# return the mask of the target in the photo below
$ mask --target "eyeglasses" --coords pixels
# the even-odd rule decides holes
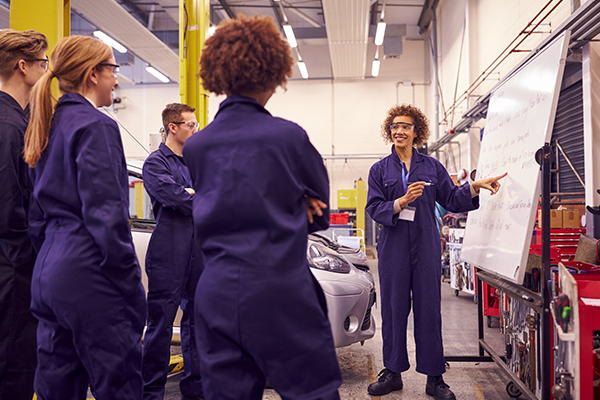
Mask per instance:
[[[190,129],[194,130],[194,131],[198,129],[199,125],[199,123],[194,121],[184,121],[180,122],[170,122],[173,124],[180,125],[178,124],[183,124],[189,128]]]
[[[103,66],[107,66],[112,67],[112,73],[116,79],[118,77],[120,69],[120,65],[108,63],[101,62],[103,63],[99,63],[98,65]]]
[[[35,62],[35,61],[39,62],[39,66],[45,71],[49,70],[48,69],[48,65],[49,61],[46,57],[45,59],[21,59],[24,61],[31,62]],[[19,66],[19,62],[17,62],[17,63],[13,69],[16,70],[17,70]]]
[[[395,122],[390,125],[390,130],[393,131],[403,131],[405,132],[414,131],[415,125],[402,122]]]

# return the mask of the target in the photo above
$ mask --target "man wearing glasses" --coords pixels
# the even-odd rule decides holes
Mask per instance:
[[[22,31],[7,29],[0,32],[0,181],[2,185],[0,192],[0,400],[30,400],[33,396],[33,380],[37,363],[36,348],[37,320],[29,313],[31,277],[36,255],[28,234],[28,212],[31,190],[27,166],[23,159],[24,136],[29,118],[29,95],[33,86],[49,67],[45,53],[49,47],[45,35],[32,30]]]
[[[143,166],[144,184],[152,202],[156,225],[148,246],[145,266],[148,278],[148,319],[143,349],[144,400],[163,400],[169,361],[173,322],[180,304],[183,311],[181,323],[181,344],[184,361],[184,372],[180,380],[182,399],[204,399],[202,389],[192,319],[195,290],[202,267],[202,254],[193,257],[193,241],[192,200],[195,193],[191,186],[190,175],[182,156],[183,142],[198,130],[199,125],[194,114],[195,109],[184,104],[170,103],[162,112],[163,129],[166,137],[157,150],[148,157]]]

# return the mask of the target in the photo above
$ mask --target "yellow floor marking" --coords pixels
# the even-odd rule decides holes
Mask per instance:
[[[374,383],[377,379],[377,371],[374,363],[374,359],[373,355],[369,354],[368,356],[367,354],[368,372],[368,378],[369,384]],[[372,396],[372,400],[380,400],[380,396]]]
[[[474,389],[476,400],[485,400],[485,397],[483,392],[483,388],[481,384],[475,384],[474,387]]]

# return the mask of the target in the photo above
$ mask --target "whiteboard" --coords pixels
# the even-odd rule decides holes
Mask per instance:
[[[480,192],[480,206],[477,211],[469,211],[461,255],[462,260],[516,283],[523,283],[540,191],[541,177],[540,165],[535,161],[535,152],[550,141],[565,63],[569,36],[568,30],[556,39],[494,90],[489,103],[484,133],[481,145],[476,179],[497,176],[509,172],[500,182],[502,186],[496,196],[484,189]]]

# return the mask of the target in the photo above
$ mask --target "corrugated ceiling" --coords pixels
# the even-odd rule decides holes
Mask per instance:
[[[333,75],[334,78],[364,78],[366,65],[368,37],[370,0],[322,0]]]
[[[177,54],[119,5],[113,0],[72,0],[71,5],[78,13],[84,15],[88,20],[128,48],[133,50],[135,54],[175,82],[179,82],[179,60]]]

